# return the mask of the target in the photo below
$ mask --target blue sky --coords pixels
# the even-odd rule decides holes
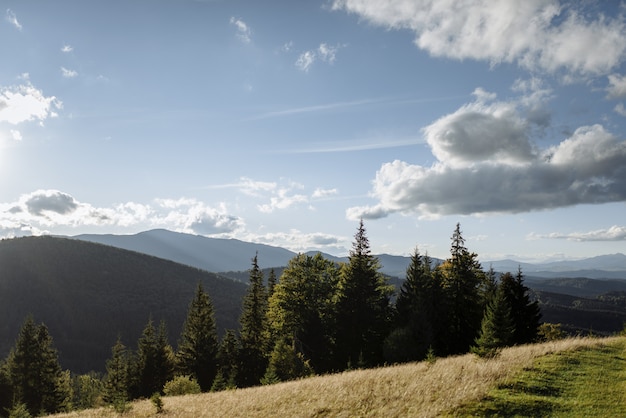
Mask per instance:
[[[373,252],[408,255],[415,246],[435,257],[447,257],[454,224],[460,222],[468,247],[484,260],[512,257],[524,261],[575,258],[626,251],[626,6],[619,2],[532,0],[523,2],[475,1],[471,7],[455,1],[378,0],[264,1],[137,0],[129,1],[3,1],[0,34],[0,236],[97,233],[129,234],[155,228],[283,246],[296,251],[320,250],[342,256],[349,249],[360,218],[364,219]]]

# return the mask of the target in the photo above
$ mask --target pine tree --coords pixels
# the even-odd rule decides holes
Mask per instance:
[[[336,314],[336,350],[335,355],[336,367],[345,368],[349,364],[361,363],[366,366],[373,366],[383,363],[383,342],[389,331],[390,313],[390,296],[394,290],[388,285],[386,278],[379,272],[380,266],[379,260],[371,254],[370,246],[362,219],[355,235],[355,241],[349,255],[349,261],[342,266],[334,302]]]
[[[208,294],[204,292],[202,285],[198,284],[195,296],[190,305],[181,335],[176,356],[177,367],[180,374],[192,376],[198,383],[203,392],[209,391],[217,371],[217,359],[218,343],[213,306]]]
[[[245,387],[258,385],[266,369],[268,359],[267,322],[266,318],[267,306],[267,291],[264,285],[263,274],[258,265],[258,258],[256,254],[252,261],[252,267],[250,271],[250,282],[248,290],[244,297],[242,313],[240,320],[240,342],[238,376],[238,386]]]
[[[33,318],[29,316],[25,321],[20,331],[15,346],[10,352],[7,362],[7,366],[15,400],[24,403],[31,414],[60,412],[71,398],[71,394],[62,383],[62,370],[58,361],[58,355],[48,330],[44,324],[36,325]]]
[[[481,290],[484,286],[485,280],[485,275],[477,259],[477,254],[469,252],[465,246],[465,242],[460,229],[458,222],[451,238],[451,257],[439,267],[441,275],[443,295],[445,299],[440,302],[444,304],[447,315],[445,319],[447,338],[445,346],[440,348],[441,354],[455,354],[467,352],[478,334],[484,310],[484,302],[481,297]]]
[[[104,401],[110,404],[123,403],[127,402],[130,398],[129,388],[130,384],[130,353],[119,337],[111,350],[112,354],[111,358],[106,363],[106,374],[104,380],[104,384],[103,397]]]
[[[332,298],[336,288],[339,272],[335,264],[318,253],[314,256],[299,254],[290,260],[280,279],[280,283],[276,285],[274,293],[270,299],[267,315],[273,341],[288,339],[294,340],[296,350],[309,360],[316,371],[323,372],[330,371],[328,353],[332,351],[332,335],[333,329],[332,318]]]
[[[472,346],[471,351],[482,357],[492,357],[497,354],[500,349],[508,345],[512,342],[514,330],[514,325],[511,316],[511,310],[504,293],[503,289],[500,285],[492,300],[488,305],[481,323],[481,330],[479,335],[475,342],[475,346]]]
[[[523,275],[520,267],[516,276],[514,277],[509,273],[503,274],[500,279],[504,294],[511,308],[511,316],[515,329],[513,339],[513,344],[523,344],[535,342],[537,340],[541,317],[540,309],[537,301],[531,301],[528,293],[530,289],[523,284]]]

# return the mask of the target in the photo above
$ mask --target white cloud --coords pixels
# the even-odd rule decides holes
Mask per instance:
[[[289,182],[285,186],[279,187],[275,190],[272,191],[272,196],[268,199],[270,199],[269,203],[263,204],[257,206],[260,211],[264,213],[270,213],[276,210],[283,210],[295,205],[302,203],[307,203],[309,200],[306,195],[298,193],[294,193],[294,190],[303,189],[303,186],[297,183]]]
[[[61,49],[62,52],[67,53],[71,52],[73,51],[73,47],[70,45],[63,45]]]
[[[78,74],[75,70],[71,70],[64,67],[61,67],[61,73],[64,78],[73,78],[77,76]]]
[[[251,43],[251,30],[247,24],[243,20],[232,17],[230,19],[230,23],[236,27],[237,32],[237,36],[242,42],[247,43]]]
[[[350,238],[342,237],[330,234],[318,233],[305,233],[296,229],[292,229],[287,232],[283,232],[262,234],[249,234],[242,239],[252,242],[258,242],[266,244],[290,249],[292,251],[302,253],[309,251],[331,251],[339,253],[343,253],[347,252],[346,247],[350,245]]]
[[[27,121],[38,120],[42,122],[46,119],[57,115],[55,111],[62,108],[62,102],[57,99],[54,96],[46,97],[41,90],[36,89],[33,85],[28,82],[24,84],[7,88],[0,87],[0,122],[7,122],[14,125]]]
[[[71,228],[82,226],[109,226],[150,228],[159,227],[182,232],[215,236],[226,235],[241,231],[244,227],[244,221],[239,217],[229,214],[225,205],[212,207],[195,199],[158,199],[151,205],[129,202],[106,208],[97,208],[88,203],[80,202],[69,194],[56,190],[38,190],[21,196],[16,202],[0,203],[0,237],[7,237],[23,235],[39,235],[45,233],[50,229],[62,227]]]
[[[331,189],[327,189],[317,188],[312,195],[312,198],[320,199],[323,198],[327,198],[331,196],[334,196],[338,194],[338,190],[335,188]]]
[[[21,141],[23,138],[21,132],[18,130],[12,130],[14,129],[10,130],[10,133],[13,139],[17,141]]]
[[[623,103],[619,103],[614,107],[614,111],[620,115],[626,117],[626,109]]]
[[[532,234],[530,238],[533,239],[564,239],[576,241],[626,241],[626,227],[614,225],[607,229],[601,229],[585,232],[575,232],[567,234],[558,233],[542,234]]]
[[[552,72],[563,69],[575,74],[606,74],[618,66],[626,55],[626,24],[622,16],[611,17],[583,10],[584,3],[566,2],[555,0],[500,1],[485,0],[462,2],[451,0],[391,0],[382,2],[377,0],[334,0],[333,9],[353,13],[377,25],[395,29],[409,30],[415,33],[415,42],[417,46],[433,55],[462,60],[467,59],[487,61],[494,65],[501,63],[515,63],[527,69]]]
[[[376,174],[371,194],[378,202],[372,206],[350,208],[346,213],[350,219],[383,217],[395,212],[432,217],[451,214],[514,213],[578,205],[622,201],[626,200],[626,142],[609,133],[601,125],[581,126],[567,139],[552,147],[540,149],[532,142],[529,133],[533,125],[530,119],[522,117],[525,109],[521,102],[499,102],[485,103],[479,99],[440,119],[424,129],[426,139],[437,160],[430,168],[398,160],[383,164]]]
[[[6,21],[7,21],[19,30],[21,31],[22,30],[22,26],[18,20],[16,15],[11,9],[7,9],[6,12],[5,17]]]
[[[297,68],[307,73],[312,66],[317,60],[331,64],[335,63],[337,52],[341,46],[341,45],[332,46],[322,42],[316,49],[306,51],[300,54],[295,64]]]
[[[609,84],[607,88],[608,93],[607,98],[612,99],[620,99],[626,97],[626,77],[619,74],[612,74],[608,76]]]

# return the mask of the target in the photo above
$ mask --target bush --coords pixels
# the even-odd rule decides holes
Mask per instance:
[[[201,392],[200,387],[196,380],[188,376],[178,376],[173,379],[167,382],[164,387],[163,391],[166,396],[174,396],[190,394],[196,394]]]
[[[164,412],[164,404],[160,394],[156,391],[151,397],[150,399],[156,409],[156,413],[159,414]]]
[[[562,339],[566,337],[566,333],[562,329],[561,324],[546,323],[542,323],[539,328],[538,334],[540,340],[545,341],[553,341]]]

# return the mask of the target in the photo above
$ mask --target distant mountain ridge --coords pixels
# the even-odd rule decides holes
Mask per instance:
[[[252,258],[258,253],[259,265],[264,268],[286,266],[289,260],[296,256],[295,252],[279,247],[230,239],[211,238],[159,229],[155,229],[132,235],[103,235],[93,234],[70,237],[81,240],[99,243],[155,256],[212,272],[245,271],[250,268]],[[619,253],[609,255],[603,255],[580,260],[571,260],[537,264],[520,262],[513,260],[482,261],[484,269],[492,267],[499,272],[516,272],[519,265],[525,275],[548,278],[569,277],[583,277],[599,279],[626,279],[626,255]],[[382,266],[381,271],[389,276],[403,278],[410,261],[410,257],[381,254],[378,257]],[[325,253],[321,253],[327,258],[334,261],[347,261],[347,257],[338,257]],[[442,261],[434,258],[435,263]]]

